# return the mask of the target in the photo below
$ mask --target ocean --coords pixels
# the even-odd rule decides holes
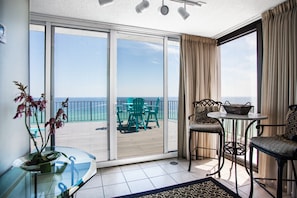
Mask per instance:
[[[86,97],[82,98],[78,97],[69,98],[68,106],[65,110],[67,114],[68,118],[68,122],[98,121],[103,121],[107,120],[107,99],[103,97],[99,98],[91,97]],[[178,106],[178,97],[168,97],[168,118],[173,120],[177,120]],[[223,105],[227,100],[232,104],[244,104],[251,101],[251,104],[255,104],[256,98],[248,97],[223,97],[221,101],[222,101]],[[122,114],[123,119],[128,119],[128,113],[124,104],[122,104],[127,102],[127,97],[117,97],[117,104]],[[159,119],[163,119],[164,107],[164,102],[162,97],[160,97],[159,112]],[[158,97],[144,97],[145,103],[150,105],[154,105]],[[61,102],[65,101],[66,98],[55,98],[55,113],[59,107],[60,109]],[[44,122],[44,114],[39,114],[38,117],[39,121]],[[31,119],[31,123],[35,123],[34,119]]]

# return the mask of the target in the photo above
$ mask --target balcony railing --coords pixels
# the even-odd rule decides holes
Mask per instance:
[[[107,105],[106,100],[76,100],[68,102],[68,106],[65,110],[68,117],[67,122],[73,122],[94,121],[107,121]],[[178,100],[173,100],[168,102],[168,118],[172,120],[177,120]],[[125,102],[126,104],[126,100],[118,100],[117,105],[121,107],[122,111],[122,119],[128,119],[129,113],[126,109]],[[160,99],[159,107],[158,118],[163,120],[164,110],[164,101]],[[38,113],[38,121],[43,124],[45,120],[45,113]],[[145,100],[145,103],[149,105],[155,105],[156,100]],[[61,101],[55,102],[54,107],[55,105],[55,112],[61,105]],[[30,122],[32,124],[36,123],[32,116]]]

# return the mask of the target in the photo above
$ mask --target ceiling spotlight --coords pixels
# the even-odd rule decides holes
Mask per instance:
[[[113,0],[98,0],[100,5],[102,6],[105,5],[113,3]]]
[[[141,13],[144,9],[149,7],[149,1],[148,0],[144,0],[135,7],[137,8],[135,8],[137,13]]]
[[[189,16],[190,15],[186,10],[186,4],[184,4],[184,7],[180,7],[178,10],[179,13],[183,18],[185,21]]]
[[[167,15],[169,13],[169,9],[167,5],[164,5],[164,0],[162,2],[162,6],[160,7],[160,11],[162,15]]]

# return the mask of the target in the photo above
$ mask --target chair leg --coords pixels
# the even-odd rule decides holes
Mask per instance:
[[[122,125],[122,121],[120,117],[119,113],[117,113],[118,122],[119,124],[118,129],[119,127],[120,132],[122,132],[123,126]]]
[[[146,129],[147,128],[142,115],[141,116],[141,122],[144,129],[145,131]]]
[[[277,185],[277,198],[281,198],[282,196],[282,181],[283,167],[285,163],[285,161],[280,159],[277,159],[278,166],[278,170]]]
[[[128,129],[126,130],[130,131],[131,127],[132,125],[133,127],[134,121],[133,120],[135,119],[133,115],[131,114],[129,114],[128,123]]]
[[[221,164],[222,151],[222,147],[223,141],[222,134],[221,133],[217,134],[220,136],[220,144],[218,158],[218,170],[219,168],[218,175],[220,179],[221,176],[220,172]]]
[[[135,120],[136,130],[138,133],[139,129],[139,123],[138,116],[135,116]]]
[[[220,167],[220,171],[224,165],[225,159],[225,154],[224,156],[225,152],[225,138],[224,133],[225,135],[224,130],[221,134],[220,132],[221,141],[221,145],[220,150],[221,148],[221,154],[222,162]]]
[[[293,170],[294,174],[294,176],[296,187],[297,189],[297,178],[296,171],[293,160],[291,160]]]
[[[190,173],[191,169],[191,160],[192,156],[191,147],[191,143],[192,133],[190,130],[189,135],[189,140],[188,145],[189,143],[189,149],[188,147],[189,151],[189,165],[188,170]]]
[[[155,115],[155,120],[158,127],[159,128],[160,127],[159,124],[156,112],[154,115]]]
[[[160,128],[158,120],[157,115],[156,113],[148,113],[148,115],[146,121],[146,127],[148,127],[148,122],[149,124],[150,120],[151,122],[154,115],[155,120],[154,120],[156,123],[159,129],[159,126]]]
[[[254,147],[250,146],[249,162],[250,174],[250,193],[249,198],[252,198],[253,194],[253,167],[252,163],[253,165],[252,159],[253,161],[253,148]]]
[[[196,133],[194,134],[195,142],[194,146],[195,150],[195,157],[196,155],[195,160],[199,160],[199,149],[198,151],[199,138],[199,136],[200,138],[199,133]]]
[[[148,127],[149,120],[151,115],[149,111],[147,116],[146,123],[146,127]]]

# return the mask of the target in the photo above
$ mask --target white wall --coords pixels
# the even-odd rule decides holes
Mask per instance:
[[[29,141],[27,132],[25,131],[24,120],[22,119],[14,120],[13,117],[16,111],[16,105],[13,100],[18,92],[13,83],[14,80],[20,81],[28,85],[29,55],[29,0],[0,0],[0,23],[6,26],[6,39],[7,43],[5,44],[0,43],[0,175],[7,170],[15,159],[26,154],[29,150]]]

